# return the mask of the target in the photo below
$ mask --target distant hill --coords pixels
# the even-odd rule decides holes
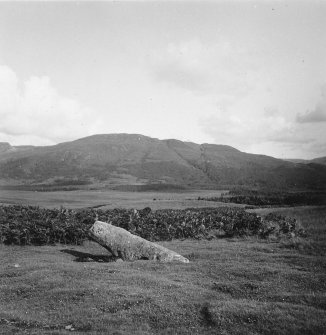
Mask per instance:
[[[306,164],[310,162],[310,160],[300,159],[283,159],[286,161],[294,163],[301,163]]]
[[[318,157],[320,158],[310,159],[312,160],[298,159],[283,159],[286,161],[296,163],[309,164],[314,163],[319,164],[326,165],[326,157]]]
[[[0,179],[7,183],[43,184],[60,186],[65,185],[82,185],[89,184],[95,187],[124,187],[134,185],[145,185],[148,190],[148,185],[162,185],[163,189],[170,185],[174,188],[221,188],[235,186],[291,188],[322,188],[326,186],[326,166],[315,162],[308,164],[299,164],[263,155],[247,154],[227,145],[199,144],[172,139],[166,140],[160,140],[137,134],[111,134],[107,135],[96,135],[69,142],[62,143],[52,146],[39,147],[35,146],[12,146],[8,143],[0,143]]]
[[[321,158],[316,158],[310,161],[313,163],[319,164],[326,165],[326,157],[319,157]]]

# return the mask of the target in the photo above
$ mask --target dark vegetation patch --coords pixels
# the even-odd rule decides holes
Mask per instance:
[[[272,236],[278,237],[283,235],[296,236],[301,236],[305,233],[299,226],[296,220],[279,215],[271,214],[263,218],[254,213],[249,213],[242,209],[226,207],[179,210],[161,210],[153,211],[148,207],[140,211],[123,209],[103,210],[93,208],[77,211],[63,208],[57,209],[46,209],[30,206],[12,205],[14,206],[0,206],[0,243],[23,245],[42,245],[58,243],[78,245],[88,238],[88,230],[96,219],[124,228],[134,234],[151,241],[169,241],[173,239],[183,239],[187,238],[200,239],[210,239],[222,236],[227,237],[256,235],[264,238]]]
[[[71,185],[66,185],[40,184],[22,184],[18,185],[1,185],[0,188],[2,190],[26,191],[39,192],[46,192],[67,191],[77,191],[82,189],[82,185],[84,185],[85,184],[80,184],[80,186],[76,185],[77,184]]]
[[[67,178],[56,178],[52,182],[46,183],[48,182],[44,182],[38,183],[38,182],[13,185],[0,185],[0,190],[17,190],[24,191],[43,192],[66,191],[74,191],[82,189],[86,186],[93,184],[90,180],[85,179]]]
[[[59,178],[50,183],[43,182],[39,183],[29,183],[14,185],[0,185],[0,190],[14,190],[25,191],[44,192],[67,191],[76,191],[86,189],[99,189],[99,187],[95,185],[94,186],[90,180],[79,179]],[[106,188],[118,191],[131,192],[179,192],[186,191],[188,188],[185,186],[176,184],[159,183],[155,184],[129,185],[121,185],[108,187]]]
[[[156,183],[158,184],[153,184],[133,185],[122,185],[116,186],[111,189],[116,190],[134,192],[138,192],[157,191],[161,192],[164,191],[182,191],[187,189],[186,187],[181,185],[176,184],[160,183]]]
[[[285,191],[258,190],[252,189],[235,188],[226,193],[224,193],[220,196],[214,197],[199,197],[198,200],[214,201],[218,202],[231,203],[244,204],[261,207],[271,207],[275,206],[279,207],[283,206],[326,205],[326,191],[323,190],[319,191],[296,191],[291,192]]]

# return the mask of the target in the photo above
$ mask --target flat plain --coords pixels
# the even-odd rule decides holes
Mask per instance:
[[[172,192],[136,192],[108,190],[88,190],[66,191],[41,192],[13,190],[0,190],[0,203],[5,205],[18,204],[38,206],[48,208],[58,207],[62,206],[66,208],[71,208],[75,209],[89,207],[97,207],[102,209],[123,208],[132,208],[141,209],[148,206],[154,210],[166,208],[174,209],[178,208],[181,209],[189,207],[218,207],[226,204],[203,200],[197,201],[198,197],[219,197],[224,191],[199,190]]]

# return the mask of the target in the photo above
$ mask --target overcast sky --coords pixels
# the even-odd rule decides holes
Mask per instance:
[[[291,1],[185,2],[116,2],[24,2],[0,3],[0,140],[16,145],[26,144],[47,145],[75,139],[98,133],[137,133],[162,139],[173,138],[200,143],[226,144],[251,153],[260,153],[282,158],[312,158],[326,155],[326,1]]]

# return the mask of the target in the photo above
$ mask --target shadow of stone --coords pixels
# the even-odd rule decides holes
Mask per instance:
[[[118,257],[116,257],[112,255],[94,255],[89,253],[81,252],[76,250],[70,249],[63,249],[59,251],[65,253],[72,255],[76,257],[77,258],[73,261],[80,262],[115,262],[117,258]]]

